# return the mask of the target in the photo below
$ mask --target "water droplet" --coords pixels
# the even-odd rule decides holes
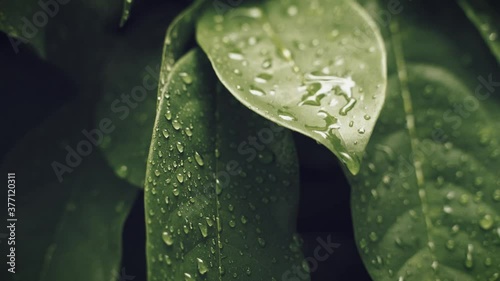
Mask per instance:
[[[472,268],[473,264],[473,262],[472,253],[474,248],[472,244],[468,244],[468,249],[466,257],[465,264],[466,268]]]
[[[289,16],[296,16],[298,12],[298,8],[294,5],[292,5],[288,7],[287,12]]]
[[[242,224],[246,224],[248,222],[247,218],[243,215],[242,214],[241,219]]]
[[[189,74],[185,72],[181,72],[179,75],[184,83],[187,85],[188,85],[192,84],[193,80],[193,78]]]
[[[479,223],[481,228],[485,230],[487,230],[491,229],[494,223],[493,217],[491,215],[487,214],[480,220],[480,222]]]
[[[261,89],[253,85],[251,85],[249,91],[252,94],[256,96],[264,96],[265,94],[264,90]]]
[[[262,238],[260,237],[257,239],[260,246],[264,247],[266,245],[266,241]]]
[[[198,258],[197,259],[198,272],[202,275],[206,274],[208,271],[209,270],[207,266],[202,259]]]
[[[272,60],[270,59],[265,59],[262,64],[262,68],[265,69],[269,69],[272,65]]]
[[[172,121],[172,125],[175,130],[179,130],[181,127],[181,126],[180,122],[176,119]]]
[[[171,120],[172,116],[171,112],[172,111],[168,110],[167,111],[164,116],[165,116],[165,117],[169,122]]]
[[[172,237],[169,233],[165,231],[165,232],[162,233],[162,239],[166,245],[171,246],[173,243],[174,242]]]
[[[199,166],[203,166],[204,164],[204,162],[202,156],[197,152],[196,151],[194,156],[195,160]]]
[[[177,150],[181,153],[183,153],[184,149],[184,147],[182,143],[181,142],[177,142],[176,144]]]
[[[342,107],[339,112],[340,115],[346,116],[349,111],[353,108],[357,101],[356,99],[352,98],[350,98],[347,103],[347,104]]]
[[[176,177],[179,183],[183,183],[184,181],[184,177],[182,173],[178,173]]]
[[[273,76],[270,74],[264,73],[260,73],[254,78],[255,82],[263,84],[263,83],[267,83],[268,81],[272,79]]]
[[[192,276],[192,275],[188,273],[184,273],[185,281],[195,281],[197,280],[193,277]]]
[[[167,129],[163,129],[162,132],[163,135],[165,139],[168,139],[169,137],[169,133]]]
[[[128,167],[125,165],[123,165],[119,167],[116,171],[117,175],[122,178],[126,177],[128,174]]]
[[[296,121],[297,119],[296,117],[289,112],[285,111],[286,110],[279,109],[278,112],[278,116],[282,119],[286,121]]]
[[[199,229],[201,233],[204,238],[208,236],[208,229],[207,225],[206,225],[202,223],[198,223]]]
[[[229,58],[233,60],[237,60],[239,61],[244,59],[243,53],[242,55],[240,52],[236,52],[232,51],[234,52],[229,52],[228,54]]]
[[[359,130],[358,128],[358,133],[360,134],[364,134],[365,133],[365,129],[364,128],[360,128]]]

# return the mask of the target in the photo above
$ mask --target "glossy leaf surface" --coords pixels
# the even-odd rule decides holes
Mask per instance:
[[[295,215],[298,198],[298,170],[296,154],[290,132],[264,119],[241,105],[220,85],[216,87],[216,79],[204,54],[198,49],[188,53],[175,66],[167,86],[167,96],[161,100],[149,157],[145,198],[146,203],[148,274],[150,280],[280,280],[301,274],[301,280],[308,280],[308,274],[302,267],[302,255],[300,249],[300,239],[295,234]]]
[[[264,117],[315,139],[327,147],[344,162],[353,174],[359,170],[360,160],[383,104],[386,84],[386,63],[384,46],[375,23],[354,1],[325,1],[305,1],[292,0],[288,1],[261,1],[254,5],[246,4],[219,14],[216,9],[206,9],[197,26],[197,40],[209,57],[219,78],[235,97],[248,107]]]

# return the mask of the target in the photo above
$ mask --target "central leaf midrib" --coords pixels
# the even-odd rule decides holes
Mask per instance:
[[[222,281],[222,259],[221,248],[220,246],[222,242],[220,235],[220,231],[219,226],[221,225],[219,209],[220,204],[219,200],[219,196],[217,193],[217,176],[214,179],[215,183],[214,187],[216,202],[216,220],[217,242],[218,264],[219,280]],[[215,142],[213,155],[215,158],[215,175],[217,175],[220,167],[219,166],[219,162],[215,152],[219,143],[219,134],[217,124],[218,107],[219,91],[219,86],[220,86],[217,82],[215,86],[214,96],[215,94],[214,103],[213,119],[215,122]]]
[[[419,142],[416,130],[415,119],[412,106],[411,93],[408,84],[408,76],[399,27],[398,19],[394,19],[390,25],[390,31],[393,48],[393,53],[395,57],[397,76],[400,84],[401,96],[403,100],[403,106],[405,114],[406,125],[410,139],[410,147],[413,155],[417,155],[413,152],[415,152]],[[428,207],[424,183],[425,180],[421,166],[421,162],[416,159],[417,158],[413,156],[412,163],[415,173],[418,191],[418,195],[420,202],[421,210],[424,217],[425,225],[425,229],[427,237],[427,247],[434,241],[431,237],[432,222],[428,213]],[[430,248],[430,253],[433,259],[437,260],[432,250]]]

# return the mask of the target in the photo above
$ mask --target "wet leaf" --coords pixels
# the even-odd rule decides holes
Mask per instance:
[[[59,111],[42,123],[40,127],[27,134],[7,156],[1,170],[4,175],[10,172],[16,172],[16,191],[13,203],[16,208],[16,273],[12,274],[5,268],[1,274],[1,280],[38,280],[42,281],[63,280],[118,280],[120,273],[122,231],[124,223],[137,192],[135,188],[116,177],[96,148],[92,146],[81,130],[88,130],[88,111],[81,100]],[[54,169],[54,165],[63,170],[59,181]],[[24,265],[29,265],[29,271]]]
[[[495,11],[486,1],[482,0],[458,0],[459,5],[461,6],[467,16],[476,27],[498,61],[500,62],[500,30],[498,29],[500,25],[499,15]]]
[[[431,19],[420,22],[415,15],[420,15],[407,5],[404,17],[395,17],[391,23],[386,46],[390,49],[389,81],[385,106],[366,151],[366,156],[358,176],[351,177],[352,189],[352,208],[355,233],[360,253],[369,272],[374,280],[465,280],[494,280],[498,278],[500,258],[497,254],[500,250],[500,180],[498,170],[500,163],[499,126],[488,104],[499,104],[499,100],[491,95],[484,79],[475,72],[471,72],[471,67],[487,63],[478,56],[478,62],[470,63],[455,59],[466,51],[465,45],[454,44],[451,36],[445,36],[438,24]],[[435,18],[443,18],[443,23],[459,22],[452,9],[446,11],[447,17],[439,13]],[[424,42],[433,42],[433,49],[420,48]],[[429,32],[428,26],[432,22],[435,32]]]
[[[216,9],[206,9],[197,26],[197,40],[209,57],[219,78],[235,97],[252,110],[271,120],[315,139],[327,147],[345,163],[354,175],[359,169],[360,160],[383,104],[386,82],[386,65],[384,45],[375,22],[353,1],[336,1],[334,6],[331,1],[263,1],[256,5],[244,5],[219,14]]]
[[[195,21],[201,12],[205,2],[202,0],[198,0],[178,15],[169,26],[167,32],[164,44],[161,71],[162,74],[160,88],[158,92],[158,100],[160,100],[165,90],[166,82],[169,78],[169,75],[174,65],[179,58],[186,53],[188,44],[194,35],[195,25]]]
[[[123,8],[122,15],[120,21],[120,27],[123,27],[126,23],[127,22],[129,17],[130,17],[131,10],[134,0],[123,0]]]
[[[296,211],[298,198],[298,169],[296,155],[290,132],[266,120],[245,108],[230,95],[220,84],[216,87],[216,80],[203,53],[198,49],[188,53],[175,66],[167,86],[168,97],[161,100],[148,161],[145,197],[148,242],[147,247],[149,280],[280,280],[300,275],[302,280],[308,280],[307,265],[302,262],[300,238],[293,234],[295,230],[294,215]]]

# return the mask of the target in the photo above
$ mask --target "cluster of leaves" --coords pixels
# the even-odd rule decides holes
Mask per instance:
[[[497,171],[500,166],[499,79],[500,41],[497,37],[498,19],[487,1],[448,1],[445,5],[429,1],[337,0],[225,1],[197,1],[175,17],[168,27],[162,57],[143,55],[161,44],[141,34],[141,26],[162,31],[170,19],[181,10],[168,3],[170,18],[163,9],[147,10],[138,5],[131,11],[149,20],[127,23],[133,1],[126,0],[124,6],[98,3],[70,3],[41,30],[31,45],[37,53],[71,78],[81,92],[103,92],[102,96],[87,94],[44,121],[37,129],[26,135],[7,156],[2,170],[21,171],[27,175],[19,216],[30,223],[17,231],[27,241],[36,234],[37,245],[20,245],[18,250],[28,256],[31,269],[14,276],[19,280],[112,280],[119,271],[122,227],[139,188],[145,191],[148,280],[308,280],[309,268],[301,253],[301,239],[294,233],[299,189],[299,166],[290,130],[299,132],[326,146],[343,164],[351,185],[351,203],[356,241],[365,265],[374,280],[497,280],[500,276],[500,179]],[[15,38],[22,37],[24,26],[17,26],[18,17],[37,13],[37,1],[7,2],[0,12],[0,29]],[[69,156],[89,134],[99,148],[76,161]],[[109,32],[109,25],[119,21],[128,33]],[[81,104],[97,104],[97,114],[91,117]],[[37,143],[58,144],[52,149],[40,149]],[[61,52],[65,48],[80,50],[81,54]],[[82,54],[92,49],[91,61]],[[103,121],[114,129],[104,131]],[[126,75],[116,70],[134,69]],[[54,166],[54,160],[67,162]]]

